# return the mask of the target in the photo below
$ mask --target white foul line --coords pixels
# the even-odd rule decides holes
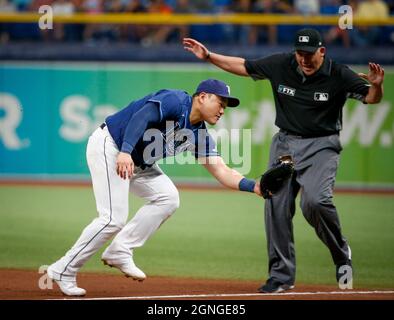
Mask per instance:
[[[179,298],[177,299],[188,298],[195,298],[236,297],[261,296],[259,297],[274,296],[295,296],[318,295],[351,295],[386,294],[394,294],[394,291],[333,291],[329,292],[320,291],[316,292],[293,292],[271,293],[257,293],[235,294],[209,294],[187,295],[173,295],[151,296],[140,296],[118,297],[109,297],[87,298],[80,298],[76,299],[74,298],[71,300],[148,300]],[[49,299],[52,300],[69,300],[65,298],[63,299]]]

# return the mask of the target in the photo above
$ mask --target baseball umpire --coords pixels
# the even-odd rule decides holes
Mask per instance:
[[[379,64],[369,63],[369,74],[356,74],[346,66],[337,63],[327,57],[320,33],[314,29],[301,29],[296,34],[294,45],[294,52],[272,55],[255,60],[246,60],[242,58],[226,56],[211,52],[201,43],[188,37],[183,40],[184,48],[200,59],[208,61],[226,71],[242,76],[251,76],[254,80],[269,79],[273,90],[276,110],[276,125],[281,129],[272,139],[269,164],[270,168],[277,163],[277,159],[285,155],[290,155],[294,162],[294,172],[291,178],[286,180],[280,189],[265,201],[265,223],[269,260],[269,277],[266,283],[259,288],[260,292],[267,293],[280,292],[294,288],[296,267],[292,220],[295,210],[295,199],[300,189],[302,190],[300,204],[304,217],[314,228],[317,235],[329,249],[336,268],[336,277],[338,282],[347,273],[352,275],[351,249],[342,233],[336,208],[332,201],[334,184],[340,155],[342,149],[338,134],[342,128],[342,109],[347,98],[357,99],[367,104],[379,103],[383,94],[384,70]]]
[[[146,277],[143,271],[137,267],[133,261],[133,249],[142,246],[150,237],[174,212],[179,206],[179,196],[176,187],[155,162],[159,159],[175,155],[184,151],[191,151],[196,158],[220,183],[229,188],[261,194],[257,182],[244,178],[241,174],[227,166],[216,150],[215,144],[207,131],[205,121],[213,125],[217,123],[227,107],[236,107],[240,103],[238,99],[230,96],[230,87],[220,80],[210,79],[201,82],[193,96],[179,90],[164,89],[132,102],[122,110],[106,118],[105,122],[89,137],[86,154],[99,216],[88,225],[72,248],[60,259],[48,267],[47,275],[56,282],[63,293],[70,296],[82,296],[86,294],[86,290],[77,286],[76,277],[78,271],[87,261],[96,252],[113,236],[116,236],[101,256],[104,264],[117,268],[127,276],[142,282]],[[145,204],[127,224],[129,191],[146,200]]]

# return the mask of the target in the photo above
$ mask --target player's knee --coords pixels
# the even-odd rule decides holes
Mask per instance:
[[[180,205],[180,199],[178,190],[174,188],[175,189],[170,190],[164,194],[161,195],[160,200],[161,204],[166,207],[165,208],[169,215],[173,214],[179,207]]]
[[[112,217],[107,217],[101,216],[103,217],[96,218],[94,221],[102,226],[102,228],[106,228],[106,232],[115,233],[119,231],[123,228],[126,223],[126,221],[118,220],[120,219],[115,219]]]
[[[180,199],[178,190],[174,189],[170,194],[169,192],[168,199],[168,205],[170,208],[172,212],[173,212],[179,208],[180,204]]]
[[[113,232],[117,232],[121,230],[125,225],[127,221],[125,221],[121,219],[114,217],[113,217],[107,222],[107,226],[111,229],[115,231]]]
[[[119,231],[126,225],[126,221],[116,220],[112,220],[110,224],[114,230]]]

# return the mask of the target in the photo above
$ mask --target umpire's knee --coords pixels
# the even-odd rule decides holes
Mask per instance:
[[[310,214],[324,214],[326,210],[324,210],[328,207],[329,207],[333,206],[332,197],[327,195],[316,193],[309,193],[304,192],[302,195],[301,201],[300,205],[303,213],[306,216]]]

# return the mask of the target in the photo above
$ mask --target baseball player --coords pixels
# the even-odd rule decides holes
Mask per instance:
[[[329,249],[336,268],[336,277],[338,282],[346,274],[352,276],[351,250],[342,232],[336,208],[332,201],[334,184],[340,155],[342,149],[338,134],[342,128],[342,109],[347,98],[357,99],[367,104],[379,103],[383,94],[384,70],[379,64],[369,63],[369,74],[356,74],[346,66],[337,63],[326,57],[326,51],[320,33],[314,29],[302,29],[297,32],[294,45],[294,52],[273,55],[255,60],[246,60],[242,58],[226,56],[211,52],[202,44],[192,38],[185,38],[183,42],[186,50],[226,71],[242,76],[251,76],[254,80],[269,79],[273,90],[276,110],[276,124],[281,130],[273,137],[270,152],[269,167],[273,167],[279,157],[289,154],[294,161],[295,169],[294,173],[278,192],[265,202],[265,222],[269,260],[269,277],[266,283],[259,288],[260,292],[266,293],[286,291],[294,287],[296,267],[292,220],[295,210],[295,199],[300,189],[302,189],[300,205],[305,218],[314,228],[317,235]]]
[[[179,152],[190,151],[220,183],[229,188],[252,192],[261,195],[257,183],[253,180],[246,179],[241,174],[227,166],[216,150],[214,142],[208,133],[205,122],[213,125],[217,123],[227,107],[235,107],[239,105],[239,99],[230,96],[230,87],[220,80],[208,79],[200,83],[194,95],[190,96],[185,91],[164,89],[132,102],[124,109],[106,118],[105,122],[89,137],[86,154],[99,216],[88,225],[72,248],[60,259],[48,267],[47,273],[50,278],[56,281],[63,293],[70,296],[82,296],[86,294],[85,289],[77,287],[76,274],[89,258],[103,246],[106,241],[115,236],[112,242],[103,253],[102,260],[105,264],[117,268],[127,276],[142,282],[146,277],[145,273],[133,263],[133,249],[142,246],[150,237],[174,212],[179,206],[179,196],[176,187],[155,162],[164,157],[173,156]],[[134,217],[127,223],[128,213],[128,199],[129,191],[146,200],[146,204],[138,210]]]

